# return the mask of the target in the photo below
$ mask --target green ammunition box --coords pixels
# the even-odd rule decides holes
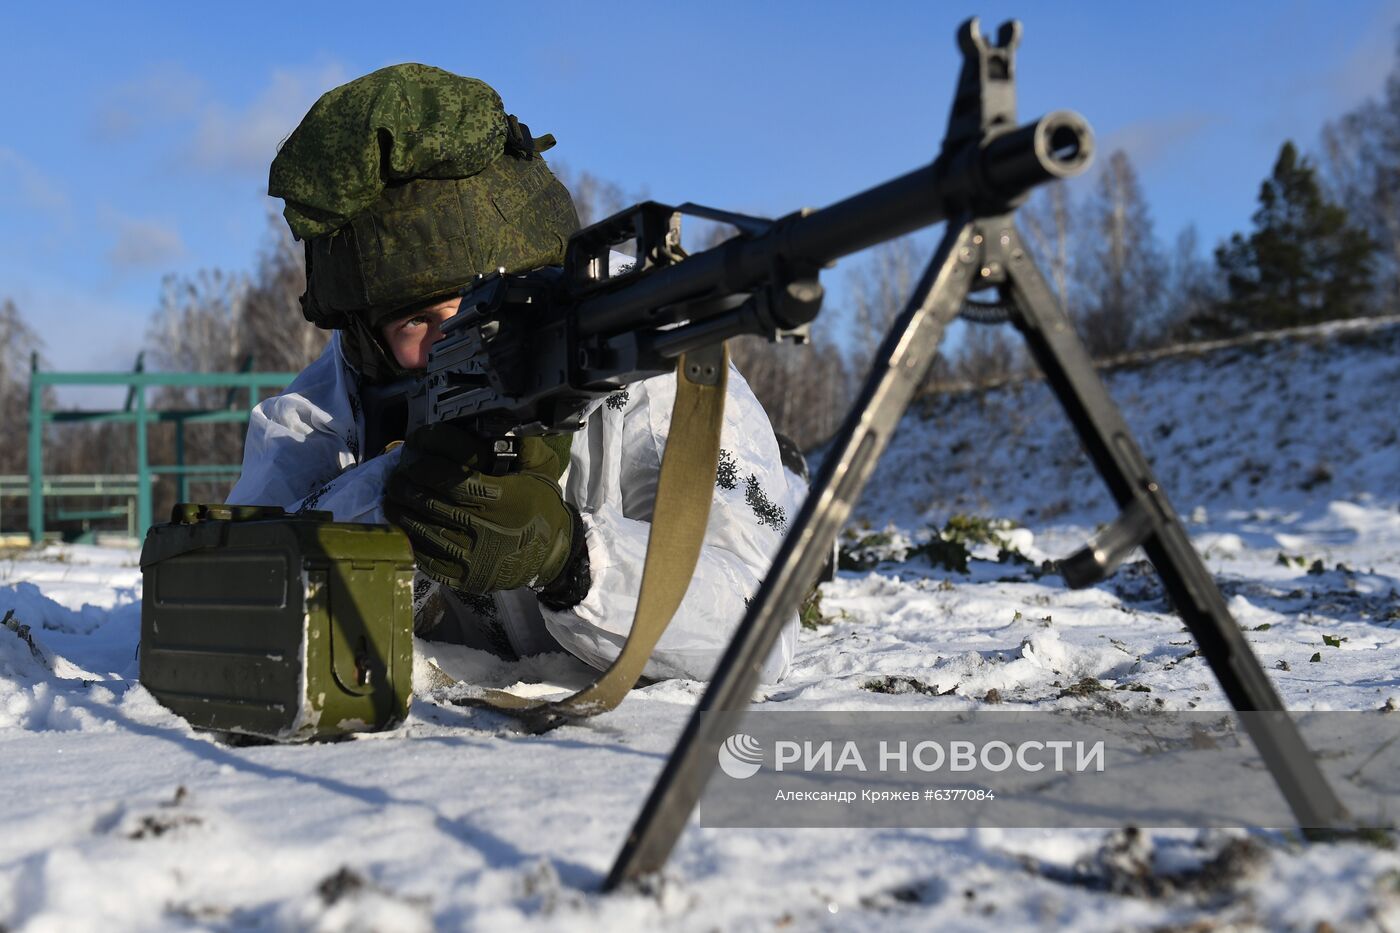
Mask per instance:
[[[275,507],[182,504],[175,507],[171,522],[151,527],[142,549],[143,592],[140,658],[140,682],[163,704],[198,728],[251,735],[291,742],[389,728],[405,719],[411,694],[413,553],[403,532],[389,526],[333,522],[329,513],[306,512],[290,515]]]

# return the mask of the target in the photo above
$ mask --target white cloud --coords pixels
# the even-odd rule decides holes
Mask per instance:
[[[326,91],[346,80],[344,68],[330,63],[313,70],[274,69],[266,88],[247,106],[237,110],[213,101],[202,107],[188,148],[192,163],[206,170],[231,172],[241,174],[265,174],[281,142],[288,136],[318,97]]]
[[[1386,77],[1396,65],[1397,36],[1395,26],[1400,10],[1390,9],[1378,15],[1370,28],[1362,31],[1359,40],[1349,56],[1335,67],[1323,73],[1324,88],[1333,110],[1349,110],[1367,98],[1379,95],[1383,88]]]
[[[71,222],[72,204],[68,194],[58,182],[48,177],[30,162],[12,149],[0,145],[0,206],[8,204],[40,213],[63,224]]]
[[[1322,124],[1340,117],[1366,100],[1382,95],[1387,77],[1397,66],[1397,43],[1400,38],[1400,0],[1390,0],[1375,10],[1368,21],[1360,22],[1348,34],[1347,46],[1334,45],[1298,56],[1298,66],[1283,85],[1264,99],[1262,132],[1279,142],[1290,137],[1305,149],[1310,149]]]
[[[1106,164],[1107,155],[1118,149],[1125,151],[1139,172],[1158,161],[1170,156],[1179,148],[1210,127],[1219,118],[1200,113],[1181,113],[1158,119],[1134,123],[1117,129],[1096,141],[1096,161],[1101,165]]]
[[[112,87],[102,97],[96,114],[93,128],[98,139],[105,142],[119,142],[135,139],[150,128],[193,118],[199,113],[205,93],[203,81],[179,63],[165,63],[152,66],[131,80]]]
[[[117,269],[159,268],[183,258],[186,253],[186,247],[178,231],[171,225],[152,220],[119,217],[114,219],[117,240],[107,254],[108,259]]]
[[[65,282],[48,281],[28,284],[15,289],[13,297],[25,321],[32,327],[43,342],[42,352],[49,370],[129,370],[145,342],[149,309],[145,304],[126,301],[104,288],[83,289]]]
[[[154,66],[113,89],[104,98],[94,116],[93,132],[102,141],[141,144],[143,135],[172,129],[185,140],[174,144],[178,167],[213,173],[264,177],[279,145],[321,94],[348,79],[344,68],[333,62],[313,66],[272,69],[249,104],[236,106],[215,98],[206,82],[178,63]],[[256,83],[250,78],[247,89],[251,90]]]

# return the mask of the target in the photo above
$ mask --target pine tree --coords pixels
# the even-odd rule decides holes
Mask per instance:
[[[1253,221],[1256,230],[1247,237],[1237,233],[1216,250],[1216,262],[1225,275],[1228,295],[1209,318],[1200,320],[1199,331],[1223,333],[1274,329],[1362,315],[1372,286],[1372,258],[1376,247],[1365,231],[1351,225],[1346,210],[1323,197],[1314,168],[1288,140],[1283,145],[1270,177],[1263,183]]]

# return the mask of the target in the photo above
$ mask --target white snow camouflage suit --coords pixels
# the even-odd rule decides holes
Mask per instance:
[[[494,626],[515,654],[523,656],[561,647],[595,668],[604,669],[618,656],[631,624],[640,583],[661,457],[669,431],[676,377],[667,374],[636,383],[598,403],[573,441],[569,466],[560,481],[566,499],[581,512],[593,581],[585,600],[565,612],[544,608],[528,588],[496,593],[488,600],[447,598],[454,612],[476,615],[460,624]],[[703,550],[685,598],[644,672],[650,678],[708,679],[764,575],[807,488],[783,467],[768,417],[738,372],[731,367],[718,478]],[[261,402],[250,416],[241,476],[227,502],[330,511],[338,522],[386,523],[381,504],[384,486],[400,455],[397,449],[381,455],[363,449],[364,425],[355,370],[345,361],[337,331],[320,358],[303,370],[283,394]],[[796,643],[797,621],[794,615],[765,666],[763,681],[773,683],[786,675]],[[420,576],[415,585],[416,606],[434,584]]]

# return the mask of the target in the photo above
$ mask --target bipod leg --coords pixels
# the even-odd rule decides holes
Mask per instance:
[[[761,670],[784,626],[815,584],[837,536],[937,352],[946,326],[959,314],[968,292],[976,255],[976,227],[968,217],[949,222],[943,240],[905,308],[888,333],[860,393],[771,567],[638,817],[603,887],[608,890],[662,868],[715,768],[720,745],[737,728],[760,681]]]
[[[1141,545],[1162,579],[1172,603],[1185,622],[1234,709],[1244,714],[1245,726],[1302,829],[1345,829],[1351,819],[1328,783],[1226,605],[1223,598],[1094,369],[1086,349],[1024,247],[1010,216],[985,220],[984,267],[1004,269],[1016,325],[1122,513],[1117,521],[1087,549],[1062,564],[1070,585],[1087,586],[1106,576],[1135,545]]]

